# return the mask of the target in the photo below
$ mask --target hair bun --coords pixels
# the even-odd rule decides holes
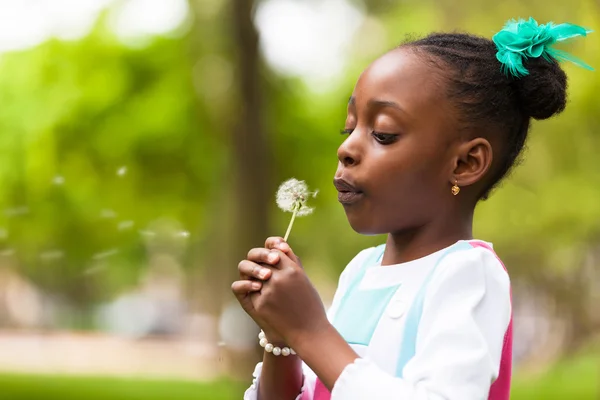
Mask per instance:
[[[543,58],[536,59],[529,59],[525,62],[529,74],[514,81],[517,89],[521,106],[524,112],[528,115],[537,120],[541,120],[549,118],[561,112],[565,109],[567,98],[566,90],[567,88],[567,76],[556,60],[549,61]]]

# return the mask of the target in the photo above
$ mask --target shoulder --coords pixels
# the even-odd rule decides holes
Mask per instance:
[[[495,252],[489,247],[474,245],[468,242],[463,242],[466,246],[460,246],[457,250],[447,253],[440,261],[431,279],[430,288],[431,292],[443,291],[447,290],[474,291],[480,292],[482,296],[493,295],[499,295],[510,300],[510,279],[507,271]],[[474,243],[485,243],[478,241]]]
[[[425,294],[424,303],[424,312],[432,318],[446,318],[451,315],[455,323],[461,319],[474,321],[485,331],[505,333],[512,316],[511,292],[509,275],[493,250],[484,247],[474,246],[460,246],[459,248],[446,254],[440,261],[433,273]]]
[[[499,282],[509,286],[509,277],[508,273],[500,259],[492,249],[490,244],[486,247],[477,244],[486,242],[474,241],[472,242],[461,242],[465,245],[460,246],[457,250],[447,253],[440,261],[434,279],[438,279],[458,273],[471,273],[477,276],[484,276],[493,278]]]

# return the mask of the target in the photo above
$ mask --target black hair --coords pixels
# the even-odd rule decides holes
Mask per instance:
[[[441,70],[443,77],[447,79],[447,96],[459,110],[459,119],[464,128],[490,132],[501,135],[503,144],[498,161],[480,197],[485,200],[492,190],[511,170],[518,161],[526,141],[531,119],[543,120],[563,111],[566,105],[567,76],[556,61],[542,58],[524,60],[524,65],[530,73],[522,78],[507,77],[501,70],[501,64],[496,58],[497,47],[492,40],[470,34],[456,33],[434,33],[424,38],[406,43],[400,47],[413,49],[419,56],[424,56]]]

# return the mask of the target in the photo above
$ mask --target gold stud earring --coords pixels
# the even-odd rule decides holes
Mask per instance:
[[[458,181],[455,181],[455,184],[452,186],[451,191],[454,196],[458,195],[460,191],[460,187],[458,185]]]

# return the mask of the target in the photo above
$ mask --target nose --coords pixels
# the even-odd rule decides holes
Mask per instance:
[[[360,162],[362,150],[361,151],[360,134],[356,128],[346,139],[339,147],[337,153],[339,162],[345,167],[357,165]]]

